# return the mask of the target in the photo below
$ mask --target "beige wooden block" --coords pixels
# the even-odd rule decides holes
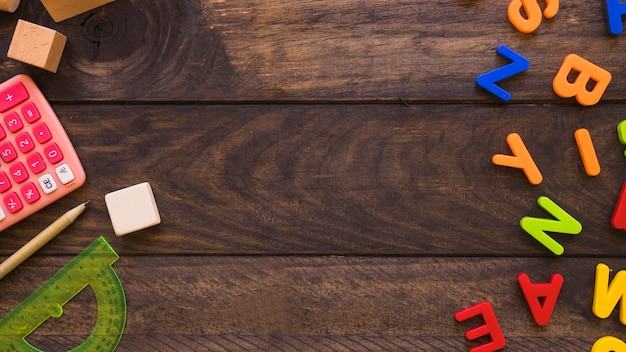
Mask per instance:
[[[56,73],[67,39],[65,36],[52,29],[48,28],[22,20],[18,21],[7,55],[10,58],[44,69]]]
[[[0,11],[11,12],[15,12],[18,7],[20,3],[20,0],[0,0]]]
[[[115,1],[113,0],[40,0],[55,22],[59,22],[91,10],[103,5]]]
[[[133,186],[128,187],[106,194],[105,199],[106,206],[116,235],[121,236],[159,224],[161,220],[152,189],[148,182],[144,182]]]

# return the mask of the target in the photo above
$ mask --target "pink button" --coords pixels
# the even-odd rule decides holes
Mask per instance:
[[[3,193],[11,189],[11,183],[6,173],[2,171],[0,171],[0,193]]]
[[[27,122],[32,123],[40,119],[41,116],[37,108],[34,103],[30,102],[23,106],[21,110],[23,115]]]
[[[23,132],[17,136],[15,141],[19,149],[22,153],[27,153],[34,149],[35,146],[33,141],[29,134],[27,132]]]
[[[63,155],[59,147],[56,143],[52,143],[44,148],[44,154],[47,158],[50,163],[55,164],[63,160]]]
[[[17,157],[17,153],[13,145],[9,142],[6,142],[1,145],[0,146],[0,157],[7,163],[12,161],[16,159]]]
[[[42,157],[39,153],[35,153],[27,157],[27,162],[30,168],[33,173],[37,174],[45,170],[46,169],[46,165]]]
[[[22,196],[27,203],[31,204],[40,199],[40,194],[37,188],[34,183],[30,182],[22,186],[20,190]]]
[[[37,141],[42,144],[50,140],[52,137],[51,133],[49,129],[45,123],[40,123],[33,128],[33,133]]]
[[[17,83],[0,92],[0,112],[4,112],[24,101],[29,97],[28,93],[26,89],[22,83]]]
[[[22,183],[28,179],[29,175],[24,165],[20,162],[13,164],[9,169],[9,172],[14,180],[18,183]]]
[[[13,192],[12,192],[3,198],[3,203],[4,201],[5,206],[10,213],[15,213],[22,209],[23,205],[17,193]]]
[[[10,132],[14,133],[22,129],[23,128],[23,124],[19,116],[16,112],[12,112],[4,117],[4,122]]]

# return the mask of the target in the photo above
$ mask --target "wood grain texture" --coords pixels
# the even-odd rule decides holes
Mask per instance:
[[[146,257],[122,257],[114,266],[123,281],[128,303],[127,326],[118,351],[131,351],[145,348],[162,351],[195,351],[199,350],[354,351],[392,350],[405,351],[462,351],[477,343],[464,340],[464,331],[482,324],[480,318],[458,323],[453,318],[455,312],[485,300],[491,301],[507,340],[507,351],[579,351],[589,349],[595,340],[604,335],[621,336],[623,330],[616,313],[606,319],[596,318],[591,311],[595,266],[602,261],[616,271],[626,268],[625,258],[571,258],[557,261],[549,258],[424,258],[294,257],[214,257],[150,256]],[[95,318],[95,303],[89,291],[84,291],[67,306],[63,318],[48,321],[29,338],[32,343],[45,350],[62,350],[80,342],[90,331],[90,324]],[[61,267],[70,258],[43,257],[30,260],[5,279],[0,288],[0,315],[5,314],[43,280]],[[553,272],[562,273],[565,281],[550,324],[543,328],[535,325],[516,279],[518,272],[527,272],[534,282],[546,281]]]
[[[0,51],[7,50],[18,18],[52,28],[69,37],[57,74],[52,74],[0,56],[0,81],[21,72],[31,75],[54,106],[87,169],[86,186],[1,234],[0,257],[11,254],[68,209],[92,199],[85,213],[75,223],[0,282],[0,317],[7,313],[97,237],[103,234],[122,258],[114,265],[124,285],[128,306],[128,325],[117,351],[466,351],[477,343],[465,340],[464,332],[480,324],[480,318],[458,324],[453,313],[485,300],[493,305],[511,351],[588,351],[599,337],[610,335],[626,338],[616,310],[608,319],[597,319],[591,312],[595,266],[602,261],[615,272],[626,269],[624,232],[610,228],[610,218],[626,175],[624,147],[617,138],[616,125],[626,117],[624,36],[609,36],[603,2],[562,2],[556,18],[543,20],[537,32],[527,35],[517,32],[506,19],[506,0],[402,1],[120,0],[56,24],[38,1],[23,2],[15,13],[0,13]],[[114,236],[103,199],[106,193],[147,180],[152,185],[162,218],[161,225],[122,237]],[[599,105],[585,108],[552,92],[551,82],[565,56],[574,53],[610,71],[614,77]],[[87,289],[67,305],[62,318],[45,323],[28,340],[45,351],[65,351],[79,344],[90,333],[95,317],[94,294]],[[576,236],[554,235],[565,248],[565,256],[556,258],[518,226],[522,216],[548,217],[535,201],[542,195],[550,197],[583,224],[583,232]],[[556,271],[566,279],[550,325],[535,326],[515,277],[523,270],[536,282],[546,281]],[[507,64],[494,50],[503,43],[530,60],[530,69],[499,84],[513,95],[512,104],[504,104],[475,85],[476,76]],[[510,132],[519,132],[543,175],[543,183],[532,187],[519,170],[491,165],[494,153],[510,154],[505,138]],[[597,177],[586,176],[573,134],[578,128],[590,130],[602,171]]]
[[[554,235],[566,248],[565,255],[622,255],[626,247],[623,231],[611,229],[610,220],[625,175],[623,149],[617,138],[616,126],[626,113],[626,105],[605,105],[582,111],[575,107],[519,105],[502,107],[458,105],[404,105],[210,106],[57,106],[57,110],[76,146],[87,173],[86,186],[28,222],[13,227],[1,252],[8,254],[33,235],[33,223],[43,228],[65,210],[91,198],[89,209],[81,217],[79,235],[63,236],[46,250],[77,249],[89,243],[84,237],[97,233],[113,233],[103,200],[105,193],[145,181],[152,185],[163,223],[146,233],[113,241],[123,253],[254,254],[340,254],[448,256],[453,255],[492,255],[551,256],[550,252],[521,229],[518,221],[524,216],[549,217],[535,202],[540,195],[548,196],[583,224],[583,232],[577,236]],[[532,187],[520,170],[492,165],[490,159],[494,153],[511,154],[504,138],[510,132],[519,132],[544,176],[544,183]],[[584,170],[574,137],[575,130],[583,126],[591,132],[602,170],[599,176],[589,178]]]
[[[249,101],[284,100],[295,101],[362,100],[395,101],[399,98],[414,102],[435,101],[465,101],[498,102],[497,98],[477,87],[474,82],[477,76],[507,63],[494,52],[498,45],[505,44],[531,61],[530,70],[500,83],[519,102],[563,102],[574,105],[574,101],[561,99],[552,91],[551,82],[566,55],[575,53],[611,72],[613,79],[602,101],[623,100],[626,60],[620,49],[623,38],[609,36],[604,4],[596,2],[564,2],[555,18],[543,21],[539,29],[531,35],[520,34],[506,18],[506,2],[496,0],[474,1],[261,1],[246,0],[228,1],[197,0],[177,1],[161,0],[155,1],[120,0],[58,24],[54,23],[38,1],[26,2],[15,14],[0,13],[0,33],[11,32],[18,17],[55,28],[69,39],[58,73],[54,75],[30,69],[10,60],[2,62],[0,77],[7,78],[22,70],[28,70],[47,91],[51,99],[63,101],[89,100],[190,101]],[[0,48],[9,44],[4,34],[0,40]]]

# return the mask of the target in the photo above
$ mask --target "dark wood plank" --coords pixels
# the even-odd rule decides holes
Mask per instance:
[[[521,351],[553,350],[564,351],[588,350],[596,339],[606,335],[623,336],[623,329],[616,312],[604,320],[594,316],[591,310],[596,264],[605,263],[615,271],[626,269],[625,258],[570,258],[559,260],[547,258],[396,258],[330,257],[288,257],[122,256],[114,266],[123,283],[128,303],[128,321],[119,349],[125,351],[149,348],[162,351],[223,350],[267,350],[290,351],[313,350],[343,350],[460,351],[476,344],[465,340],[464,331],[482,324],[479,318],[460,323],[454,320],[454,312],[488,300],[493,306],[508,343],[508,350]],[[30,341],[45,350],[58,350],[81,342],[90,332],[95,314],[95,301],[86,290],[67,305],[63,317],[46,323],[31,335]],[[0,289],[0,316],[4,315],[70,259],[61,257],[40,257],[29,260],[4,279]],[[552,273],[559,272],[565,279],[551,322],[541,329],[533,321],[516,279],[518,272],[527,272],[534,282],[547,282]]]
[[[133,254],[340,254],[448,256],[453,255],[484,255],[551,256],[550,252],[521,229],[518,221],[524,216],[549,217],[535,202],[541,194],[550,197],[584,225],[579,236],[554,235],[566,248],[566,255],[623,255],[626,245],[623,231],[612,229],[609,222],[626,172],[623,146],[617,139],[616,126],[626,115],[625,105],[603,105],[588,109],[560,106],[517,105],[505,107],[457,105],[387,106],[376,105],[192,106],[96,105],[56,107],[89,173],[87,184],[74,194],[3,234],[2,254],[8,255],[64,211],[91,198],[92,203],[72,230],[43,250],[47,253],[74,251],[87,245],[92,235],[113,233],[103,200],[105,193],[145,181],[151,182],[162,217],[162,225],[113,241],[122,253]],[[504,139],[509,132],[520,133],[544,176],[544,183],[532,187],[520,170],[492,165],[489,158],[496,153],[511,153]],[[590,129],[603,171],[593,178],[584,173],[573,135],[578,127]]]
[[[506,60],[496,55],[495,48],[502,43],[531,60],[531,68],[522,74],[503,82],[502,86],[513,94],[513,101],[532,102],[563,102],[576,105],[572,99],[566,101],[553,94],[551,82],[566,55],[574,52],[613,73],[613,81],[605,94],[604,101],[623,101],[626,59],[621,49],[622,36],[609,37],[604,4],[600,2],[563,2],[557,17],[543,22],[538,30],[530,35],[519,33],[509,22],[506,15],[507,2],[495,0],[481,1],[312,1],[283,2],[254,0],[220,1],[204,0],[170,1],[118,0],[106,6],[57,24],[53,22],[38,1],[24,2],[15,14],[0,14],[0,47],[8,47],[15,23],[19,17],[53,28],[68,36],[68,43],[58,73],[53,75],[6,58],[2,63],[0,77],[7,78],[22,70],[32,74],[51,99],[57,101],[95,100],[172,101],[376,100],[397,101],[399,97],[409,101],[472,101],[495,102],[499,101],[475,85],[476,76],[506,64]]]

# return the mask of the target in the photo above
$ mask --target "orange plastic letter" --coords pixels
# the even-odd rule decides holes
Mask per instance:
[[[586,106],[590,106],[598,103],[611,80],[611,73],[575,54],[569,54],[564,60],[559,70],[553,80],[553,89],[556,94],[563,98],[568,98],[575,97],[579,104]],[[577,71],[578,75],[573,83],[568,82],[568,76],[572,70]],[[593,88],[588,91],[587,86],[590,81],[594,82]]]
[[[600,174],[601,169],[589,131],[586,129],[582,128],[575,131],[575,138],[581,157],[585,170],[586,174],[589,176],[596,176]]]
[[[483,302],[476,305],[458,312],[455,315],[455,319],[459,322],[461,322],[476,316],[480,315],[484,318],[485,325],[480,326],[467,331],[465,335],[468,340],[475,340],[489,334],[493,341],[469,349],[470,352],[491,352],[499,350],[505,347],[506,342],[492,306],[487,302]]]
[[[547,18],[551,18],[555,16],[559,9],[559,0],[547,0],[547,6],[542,16],[541,8],[536,0],[512,0],[509,4],[507,10],[507,14],[510,21],[520,32],[526,33],[530,33],[536,30],[540,25],[543,15]],[[522,6],[527,18],[524,18],[521,14]]]
[[[501,166],[505,166],[522,169],[530,183],[534,185],[539,185],[542,181],[542,176],[539,170],[523,142],[520,135],[516,133],[512,133],[507,136],[506,140],[514,156],[499,154],[492,155],[492,163]]]

